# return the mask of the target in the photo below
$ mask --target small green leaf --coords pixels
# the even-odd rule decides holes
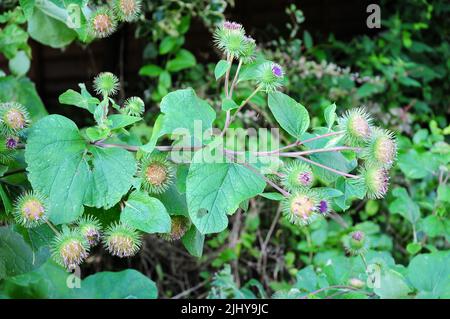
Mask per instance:
[[[285,198],[282,194],[275,192],[267,192],[269,193],[264,193],[260,194],[260,196],[266,198],[270,200],[276,201],[280,201],[284,199]]]
[[[90,127],[86,129],[86,135],[89,139],[91,141],[96,141],[107,138],[110,131],[109,129],[102,129],[98,127]]]
[[[313,47],[313,43],[312,38],[309,32],[305,30],[303,34],[303,37],[305,46],[308,50],[312,48]]]
[[[139,70],[139,75],[143,76],[156,77],[160,75],[163,70],[160,66],[153,64],[149,64],[144,66]]]
[[[309,115],[305,107],[294,100],[287,95],[283,93],[279,92],[270,92],[268,99],[268,105],[278,123],[280,124],[283,129],[296,138],[299,139],[303,133],[305,133],[309,126],[310,122]]]
[[[409,243],[406,248],[409,254],[414,255],[418,253],[422,248],[422,247],[420,243]]]
[[[166,233],[171,231],[171,219],[164,206],[159,200],[139,191],[134,191],[125,203],[125,207],[122,212],[120,217],[121,221],[129,225],[147,233]]]
[[[164,117],[163,115],[159,115],[156,120],[153,126],[152,130],[152,134],[148,143],[140,147],[141,150],[147,153],[151,153],[154,149],[156,145],[158,138],[161,136],[160,133],[162,129],[163,125]]]
[[[18,51],[14,58],[9,61],[9,68],[13,74],[17,76],[21,76],[25,75],[28,71],[31,65],[30,60],[27,55],[24,51]]]
[[[159,54],[163,55],[168,53],[173,52],[174,49],[177,48],[178,41],[176,40],[178,39],[177,37],[167,36],[161,41],[159,48]]]
[[[336,119],[336,104],[334,103],[330,105],[324,110],[324,117],[327,124],[328,129],[331,129]]]
[[[205,235],[201,234],[193,224],[188,231],[182,238],[181,240],[184,246],[188,252],[192,255],[196,257],[200,257],[202,256],[204,243]]]
[[[397,187],[391,192],[396,199],[389,204],[389,211],[393,214],[399,214],[408,220],[411,224],[416,224],[419,219],[421,214],[420,209],[417,203],[412,200],[405,188]]]
[[[113,130],[126,127],[139,121],[143,119],[141,117],[131,116],[123,114],[114,114],[109,116],[108,115],[108,120],[112,121],[111,122],[110,129]]]
[[[168,89],[172,86],[172,82],[170,73],[167,71],[165,70],[160,73],[159,78],[158,85],[160,85]]]
[[[230,67],[231,63],[225,60],[221,60],[216,64],[214,72],[215,78],[217,80],[223,76],[224,76],[229,67]]]
[[[196,62],[195,56],[190,52],[188,50],[182,49],[176,54],[176,55],[174,59],[169,61],[166,68],[169,72],[177,72],[182,70],[188,68],[195,66]]]
[[[233,100],[229,98],[226,98],[222,100],[222,104],[221,106],[223,111],[226,111],[238,108],[239,107]]]
[[[71,89],[68,90],[59,96],[59,103],[63,104],[72,105],[82,108],[87,110],[93,114],[95,112],[96,106],[101,102],[96,98],[91,96],[91,95],[87,90],[84,84],[79,84],[81,94]]]

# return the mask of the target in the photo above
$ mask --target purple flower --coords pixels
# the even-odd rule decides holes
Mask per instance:
[[[325,213],[328,211],[328,205],[327,201],[323,200],[321,201],[320,201],[319,205],[319,209],[320,213],[324,214]]]
[[[282,77],[283,75],[283,70],[281,66],[277,64],[273,64],[272,67],[272,71],[273,75],[275,75],[277,77]]]
[[[301,172],[298,177],[301,184],[305,186],[309,186],[311,183],[312,182],[312,178],[309,172]]]
[[[18,143],[18,139],[14,137],[9,137],[6,139],[6,143],[5,143],[7,148],[10,149],[14,149],[16,148]]]
[[[242,27],[242,25],[238,23],[234,22],[226,21],[223,24],[223,28],[229,30],[240,30]]]
[[[357,241],[361,241],[364,237],[364,233],[360,231],[356,231],[352,234],[352,238]]]

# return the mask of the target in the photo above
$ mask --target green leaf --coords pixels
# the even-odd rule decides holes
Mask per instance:
[[[201,234],[193,224],[188,231],[182,238],[181,240],[184,246],[188,252],[192,255],[196,257],[200,257],[202,256],[205,237],[205,235]]]
[[[68,223],[74,220],[83,213],[83,204],[99,207],[110,207],[118,202],[131,186],[136,167],[133,155],[122,149],[103,149],[92,146],[87,149],[87,144],[80,134],[76,125],[71,120],[59,115],[50,115],[37,122],[31,129],[25,151],[25,159],[28,165],[29,179],[34,189],[49,197],[49,219],[56,224]],[[89,163],[91,159],[93,167],[91,171]]]
[[[160,66],[153,64],[149,64],[144,66],[139,70],[139,75],[143,76],[156,77],[160,75],[163,70]]]
[[[89,299],[156,299],[158,294],[157,287],[155,283],[141,273],[133,269],[129,269],[118,272],[100,272],[85,278],[81,284],[81,289],[76,290],[78,298]]]
[[[93,114],[97,106],[101,102],[97,98],[93,97],[87,90],[84,84],[79,84],[81,94],[71,89],[68,90],[59,96],[59,103],[64,104],[76,106],[87,110]]]
[[[24,51],[18,51],[14,58],[9,61],[9,68],[13,74],[17,76],[21,76],[25,75],[28,71],[30,67],[30,60],[27,55]]]
[[[407,276],[409,280],[415,288],[419,290],[418,298],[450,298],[450,253],[448,252],[440,252],[429,254],[416,255],[411,261],[408,267]]]
[[[290,134],[300,140],[301,135],[308,129],[310,121],[308,113],[304,106],[298,103],[287,95],[283,93],[279,92],[270,92],[268,99],[268,105],[275,118],[280,125],[285,130]]]
[[[104,129],[97,127],[88,127],[85,132],[90,141],[96,141],[107,138],[110,132],[110,130],[106,128]]]
[[[226,98],[222,100],[222,104],[221,107],[223,111],[226,111],[238,108],[239,107],[234,100],[233,100],[229,98]]]
[[[131,116],[123,114],[114,114],[109,116],[108,115],[108,120],[112,121],[111,122],[110,129],[113,130],[123,128],[142,120],[142,118],[141,117]]]
[[[55,18],[43,12],[41,7],[36,6],[31,17],[28,21],[28,28],[27,30],[31,38],[45,45],[55,48],[61,48],[66,46],[77,38],[77,33],[72,29],[68,28],[64,22],[63,17]],[[48,1],[41,1],[43,4],[48,3]],[[66,17],[67,19],[67,12],[65,12]]]
[[[281,194],[277,192],[267,192],[269,193],[264,193],[260,194],[260,196],[266,198],[270,200],[276,201],[280,201],[284,199],[285,197]]]
[[[364,83],[362,86],[357,89],[356,94],[361,98],[365,98],[380,92],[382,88],[381,86],[370,83]]]
[[[36,255],[25,241],[21,235],[13,231],[11,227],[3,226],[0,229],[0,280],[6,278],[11,277],[31,271],[41,265],[45,261],[44,258],[49,258],[42,250]]]
[[[165,70],[160,73],[159,78],[158,85],[160,85],[167,89],[168,89],[172,86],[172,82],[170,73],[167,71]]]
[[[162,99],[160,106],[161,112],[165,114],[161,134],[184,134],[188,133],[194,138],[194,132],[195,124],[201,125],[201,132],[211,128],[216,115],[212,107],[205,101],[197,97],[193,89],[189,88],[175,91],[168,94]]]
[[[134,157],[131,153],[123,149],[117,148],[109,148],[89,147],[88,150],[92,155],[92,165],[91,178],[88,185],[80,185],[87,188],[83,204],[99,208],[102,207],[106,209],[110,208],[119,202],[123,195],[127,193],[133,182],[133,177],[136,171],[137,167]]]
[[[171,219],[164,206],[158,199],[151,197],[144,193],[136,191],[131,194],[126,202],[120,218],[122,222],[126,223],[131,226],[147,233],[168,233],[171,229]]]
[[[19,0],[20,7],[23,9],[25,17],[28,19],[32,16],[35,4],[35,0]]]
[[[193,162],[190,167],[186,187],[186,195],[189,212],[192,221],[199,231],[203,234],[215,233],[224,230],[228,224],[227,214],[233,214],[241,202],[262,193],[266,185],[264,180],[249,169],[239,164],[222,162],[218,163],[202,163],[202,150],[195,153]]]
[[[176,54],[175,58],[169,61],[166,68],[169,72],[177,72],[182,70],[188,68],[195,66],[196,62],[195,56],[190,52],[184,49],[182,49]]]
[[[330,105],[324,110],[324,117],[327,124],[328,129],[331,129],[336,119],[336,104],[334,103]]]
[[[430,215],[420,221],[420,224],[422,229],[428,236],[433,238],[441,235],[445,235],[445,225],[444,223],[438,216],[434,215]]]
[[[0,197],[2,201],[6,214],[9,214],[12,210],[12,205],[10,200],[7,194],[4,189],[2,184],[0,184]]]
[[[303,34],[303,37],[305,46],[308,50],[312,48],[313,44],[312,38],[309,32],[305,30]]]
[[[409,150],[406,154],[401,154],[398,158],[398,164],[403,173],[409,178],[414,179],[420,179],[432,174],[434,170],[438,169],[439,164],[433,159],[433,154],[429,153],[424,154],[420,154],[415,150]]]
[[[315,290],[317,286],[317,276],[314,270],[314,267],[310,265],[297,272],[295,288],[306,291],[307,292],[311,292]]]
[[[159,48],[159,54],[163,55],[168,53],[173,52],[173,50],[177,48],[178,44],[178,39],[177,37],[167,36],[161,41]]]
[[[406,248],[409,254],[414,255],[421,251],[422,247],[423,246],[419,243],[409,243]]]
[[[357,181],[351,179],[347,179],[342,177],[339,177],[336,182],[336,188],[343,193],[343,195],[334,199],[334,202],[344,211],[348,209],[351,205],[353,199],[362,199],[365,197],[366,191],[364,187]]]
[[[395,299],[406,298],[411,290],[407,284],[403,275],[396,271],[392,269],[386,269],[380,277],[379,287],[374,287],[374,292],[382,299]]]
[[[396,198],[393,202],[389,204],[389,211],[393,214],[399,214],[408,220],[411,224],[416,224],[419,219],[421,214],[420,209],[417,203],[412,200],[409,195],[405,188],[397,187],[392,192],[393,196]]]
[[[83,200],[91,177],[88,163],[84,156],[86,148],[86,142],[81,136],[76,125],[71,120],[59,115],[51,115],[42,119],[33,126],[27,142],[25,153],[25,159],[28,165],[29,179],[34,189],[49,197],[49,219],[56,224],[72,222],[83,213]]]
[[[216,65],[214,71],[215,79],[217,80],[223,76],[224,76],[229,67],[230,67],[231,63],[225,60],[220,60]]]
[[[161,136],[161,131],[163,127],[164,116],[163,115],[159,115],[156,120],[153,126],[152,130],[152,134],[148,143],[140,147],[141,150],[147,153],[150,153],[155,149],[158,138]]]

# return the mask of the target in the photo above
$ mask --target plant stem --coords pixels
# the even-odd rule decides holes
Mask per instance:
[[[359,176],[343,172],[332,168],[325,165],[321,164],[309,159],[302,156],[298,156],[296,157],[306,162],[311,164],[325,169],[330,171],[334,173],[342,176],[351,178],[358,179],[361,177]]]
[[[230,123],[235,119],[237,115],[248,102],[263,88],[260,86],[258,86],[241,104],[241,105],[234,114],[231,119]]]
[[[227,69],[225,78],[225,82],[224,87],[226,98],[228,98],[229,86],[229,77],[231,69],[233,58],[233,56],[229,54],[227,54],[227,62],[231,63],[230,64]]]
[[[50,221],[46,220],[46,223],[50,228],[56,235],[60,235],[60,233],[56,228]]]
[[[316,153],[332,152],[336,152],[349,150],[354,151],[359,151],[362,149],[357,147],[352,147],[342,146],[340,147],[328,148],[324,148],[308,150],[304,151],[294,152],[279,153],[279,156],[286,157],[295,157],[304,155],[308,155]],[[256,155],[261,156],[265,156],[264,151],[262,154],[259,153]]]
[[[232,82],[231,84],[230,91],[228,96],[231,98],[232,98],[233,94],[234,87],[235,87],[237,83],[238,77],[242,64],[242,59],[240,59],[238,64],[237,69]]]

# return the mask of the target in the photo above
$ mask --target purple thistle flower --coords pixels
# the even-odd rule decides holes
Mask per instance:
[[[319,209],[320,213],[324,214],[325,213],[328,211],[328,205],[327,201],[323,200],[321,201],[320,201],[319,205]]]
[[[312,178],[309,172],[303,172],[299,174],[298,178],[301,184],[305,186],[307,186],[311,184]]]
[[[223,28],[229,30],[234,30],[232,31],[239,30],[242,28],[242,25],[238,23],[234,22],[226,21],[223,24]]]
[[[352,234],[352,238],[357,241],[359,241],[363,240],[364,236],[364,233],[360,231],[356,231]]]
[[[283,75],[283,70],[281,66],[277,64],[273,64],[272,67],[272,71],[273,75],[275,75],[277,77],[282,77]]]
[[[14,149],[16,148],[18,143],[18,139],[15,137],[8,137],[5,144],[8,149]]]

